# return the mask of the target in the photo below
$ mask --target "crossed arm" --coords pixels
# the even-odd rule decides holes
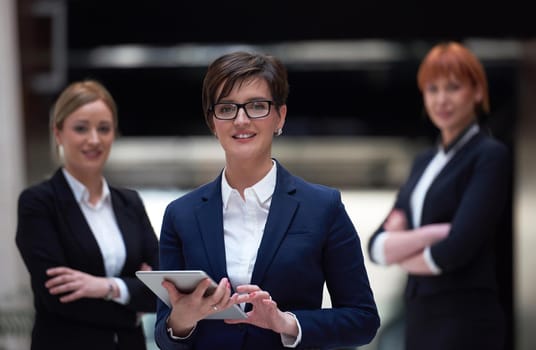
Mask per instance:
[[[447,223],[435,224],[426,225],[415,229],[408,229],[406,217],[403,211],[398,209],[393,209],[384,223],[385,235],[385,239],[383,247],[383,251],[386,265],[396,264],[408,272],[415,274],[430,275],[434,273],[427,262],[425,256],[425,252],[426,248],[448,236],[451,224]]]

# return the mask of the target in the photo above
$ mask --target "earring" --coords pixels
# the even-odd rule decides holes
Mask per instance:
[[[282,133],[282,128],[278,128],[280,129],[277,129],[274,133],[275,136],[280,136]]]

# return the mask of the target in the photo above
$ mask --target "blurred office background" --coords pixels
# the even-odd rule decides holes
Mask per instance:
[[[509,323],[508,349],[529,350],[536,346],[533,326],[536,321],[536,259],[533,251],[536,246],[536,162],[533,153],[536,148],[536,27],[530,25],[529,12],[513,3],[456,6],[450,3],[438,13],[434,5],[423,2],[363,3],[332,1],[325,3],[274,1],[264,3],[209,1],[151,1],[139,2],[63,0],[0,0],[0,192],[2,229],[0,235],[0,349],[27,349],[32,320],[32,303],[28,277],[14,244],[17,198],[21,189],[50,175],[58,165],[52,160],[48,126],[48,110],[61,89],[70,81],[93,77],[105,83],[118,103],[121,135],[114,147],[106,174],[111,183],[140,190],[155,229],[159,233],[162,212],[169,201],[216,176],[223,164],[223,153],[203,122],[200,97],[201,81],[208,63],[224,52],[237,49],[258,50],[278,55],[288,67],[290,84],[289,112],[283,135],[275,141],[273,154],[291,170],[306,179],[340,188],[347,208],[364,244],[389,210],[397,188],[404,179],[414,154],[434,142],[435,131],[425,119],[415,77],[419,62],[429,48],[440,40],[462,40],[482,59],[489,77],[492,111],[488,123],[495,136],[507,144],[512,154],[512,188],[511,215],[505,218],[504,229],[498,240],[497,250],[501,261],[498,271],[503,301]],[[368,350],[401,349],[403,318],[400,302],[405,276],[397,267],[381,268],[366,262],[382,318],[382,328]],[[146,323],[151,347],[152,323]]]

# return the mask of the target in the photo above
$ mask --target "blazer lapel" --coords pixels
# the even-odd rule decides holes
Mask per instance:
[[[251,283],[261,285],[263,278],[273,259],[276,254],[279,247],[287,232],[293,216],[298,207],[298,201],[291,196],[296,190],[292,175],[287,171],[277,162],[278,169],[276,185],[272,199],[269,213],[257,257],[252,276]]]
[[[59,221],[66,224],[64,234],[72,236],[82,247],[82,251],[87,252],[91,251],[93,257],[96,251],[100,255],[101,259],[92,259],[97,268],[104,274],[105,269],[99,246],[75,198],[73,193],[64,176],[60,168],[51,179],[51,180],[59,199],[58,206],[58,210]]]
[[[140,258],[129,253],[137,243],[133,240],[139,240],[140,236],[134,233],[138,232],[139,228],[134,225],[139,222],[136,217],[131,217],[136,214],[130,210],[128,202],[125,201],[114,188],[110,187],[110,191],[112,206],[119,229],[125,246],[126,254],[126,259],[121,272],[128,271],[131,265],[131,259],[135,259]]]
[[[218,178],[207,186],[206,191],[201,198],[201,203],[195,209],[198,224],[202,240],[211,269],[210,276],[216,281],[227,275],[224,238],[223,227],[222,199],[221,196],[221,179],[222,173]]]

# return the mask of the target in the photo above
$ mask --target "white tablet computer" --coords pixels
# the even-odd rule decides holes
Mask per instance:
[[[204,271],[198,270],[170,270],[166,271],[137,271],[136,276],[150,288],[166,305],[170,306],[168,292],[161,284],[163,280],[168,280],[174,283],[178,290],[184,293],[191,293],[200,282],[207,277],[210,278]],[[237,305],[233,305],[233,307],[207,316],[206,319],[240,319],[247,318],[247,316],[243,310]],[[209,294],[213,292],[218,285],[212,280],[212,285],[208,290]]]

